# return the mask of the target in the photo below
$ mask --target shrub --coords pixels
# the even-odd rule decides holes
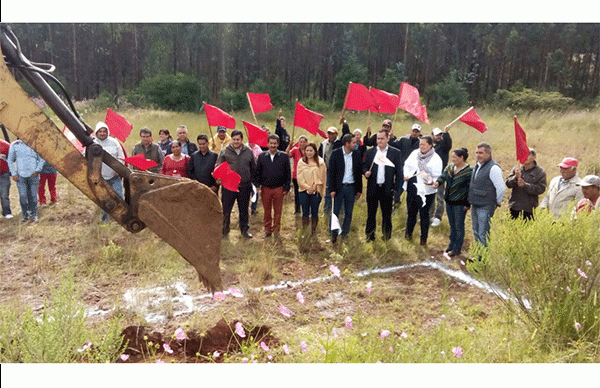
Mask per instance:
[[[467,90],[457,75],[456,71],[452,71],[450,75],[440,82],[426,88],[426,92],[428,100],[428,108],[431,110],[439,110],[448,107],[461,107],[467,105],[468,101],[468,94]]]
[[[494,96],[494,102],[502,108],[506,108],[526,110],[565,110],[571,107],[575,101],[573,98],[567,97],[558,92],[541,92],[525,88],[518,88],[509,90],[502,89],[498,90]]]
[[[237,111],[247,109],[249,108],[247,96],[245,91],[241,90],[235,90],[224,88],[221,92],[222,108],[226,111]]]
[[[202,101],[206,99],[206,93],[204,87],[196,77],[181,73],[175,74],[164,74],[144,79],[141,83],[138,89],[138,93],[144,96],[150,102],[162,109],[177,111],[199,111]]]
[[[556,344],[565,345],[573,341],[597,343],[600,330],[600,304],[598,298],[600,287],[600,212],[579,214],[575,217],[567,213],[556,221],[548,211],[534,211],[535,221],[513,220],[501,215],[493,218],[487,249],[478,244],[472,250],[474,255],[482,255],[482,262],[473,264],[473,268],[488,282],[498,284],[505,289],[510,298],[505,300],[508,307],[513,310],[526,322],[532,325],[544,344],[550,347]]]

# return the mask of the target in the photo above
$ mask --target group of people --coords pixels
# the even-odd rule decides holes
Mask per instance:
[[[449,243],[445,251],[452,257],[461,254],[465,236],[465,220],[467,212],[471,211],[474,240],[486,247],[492,216],[503,200],[506,188],[511,189],[508,204],[512,218],[533,219],[533,209],[539,206],[550,211],[556,218],[567,210],[567,204],[574,201],[577,205],[573,211],[592,211],[600,206],[600,177],[591,174],[581,179],[577,176],[578,159],[566,157],[559,165],[561,175],[552,179],[546,195],[540,203],[538,199],[546,190],[546,172],[536,163],[536,151],[531,149],[525,162],[513,168],[505,181],[500,166],[492,159],[492,147],[486,143],[478,144],[475,151],[476,164],[472,166],[468,164],[469,151],[465,148],[453,149],[449,128],[433,130],[431,135],[421,135],[421,125],[414,123],[409,134],[399,138],[393,135],[391,120],[384,120],[380,130],[374,134],[356,129],[351,133],[346,121],[342,116],[342,135],[334,126],[327,128],[327,138],[318,145],[302,135],[295,144],[285,128],[285,119],[279,111],[274,134],[269,134],[267,148],[244,142],[244,133],[237,129],[228,134],[226,128],[218,126],[216,135],[210,138],[205,134],[199,134],[194,144],[188,137],[188,129],[183,125],[177,127],[175,140],[166,129],[160,129],[158,142],[154,143],[151,130],[145,127],[140,130],[140,142],[133,147],[132,155],[142,154],[157,163],[149,171],[166,175],[194,179],[212,189],[217,196],[220,192],[223,209],[222,231],[224,238],[229,235],[232,208],[237,201],[241,235],[246,238],[253,238],[249,228],[249,209],[255,214],[258,198],[262,198],[264,233],[266,238],[280,233],[284,197],[294,188],[294,212],[302,217],[302,226],[312,234],[316,232],[320,215],[328,216],[332,243],[347,238],[351,227],[354,205],[363,192],[363,176],[366,180],[367,219],[364,231],[367,243],[375,240],[377,211],[381,211],[381,228],[383,241],[392,237],[392,212],[398,207],[402,193],[406,192],[407,217],[404,237],[411,241],[418,219],[420,224],[420,245],[426,245],[430,226],[439,226],[445,210],[450,227]],[[37,222],[37,203],[45,204],[44,181],[50,185],[51,203],[56,201],[56,171],[21,140],[9,144],[0,140],[0,189],[3,217],[12,217],[8,200],[10,177],[17,182],[24,221],[29,219]],[[107,124],[98,122],[93,140],[116,159],[123,161],[125,154],[123,147],[110,133]],[[221,187],[221,181],[213,176],[214,169],[225,161],[241,177],[237,192]],[[102,166],[102,176],[121,197],[123,192],[121,177],[106,165]],[[318,210],[324,198],[323,213]],[[108,215],[103,213],[102,219],[106,222]],[[38,199],[33,195],[38,190]]]

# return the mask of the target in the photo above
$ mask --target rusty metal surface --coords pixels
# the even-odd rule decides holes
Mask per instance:
[[[220,258],[222,207],[218,197],[206,186],[196,181],[184,178],[171,178],[145,173],[133,173],[131,179],[133,192],[146,185],[151,185],[158,188],[148,191],[143,191],[137,202],[139,218],[153,231],[161,238],[178,251],[188,262],[194,266],[199,275],[200,280],[208,288],[209,292],[222,291],[219,263]]]

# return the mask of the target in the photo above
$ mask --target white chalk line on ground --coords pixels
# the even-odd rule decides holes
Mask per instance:
[[[155,287],[147,289],[129,288],[122,297],[125,303],[125,308],[135,310],[144,317],[148,323],[163,323],[172,318],[198,311],[208,311],[215,308],[216,304],[206,305],[201,303],[201,299],[214,298],[211,293],[196,295],[190,295],[186,290],[187,285],[181,282],[177,282],[171,285]],[[387,267],[381,267],[360,271],[355,275],[359,277],[394,272],[417,267],[423,267],[435,269],[466,284],[475,286],[489,293],[495,294],[505,300],[511,300],[517,304],[517,299],[511,296],[501,288],[476,279],[463,271],[451,269],[441,262],[430,261]],[[334,274],[306,280],[290,281],[283,281],[277,284],[244,290],[240,292],[248,291],[261,292],[292,288],[303,285],[321,282],[335,278]],[[89,317],[106,315],[115,309],[103,310],[95,308],[85,310],[85,315]],[[529,301],[525,299],[523,303],[527,309],[531,308]],[[225,290],[224,295],[232,295],[231,291]]]

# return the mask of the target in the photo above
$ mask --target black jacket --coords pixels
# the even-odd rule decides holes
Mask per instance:
[[[192,156],[191,155],[198,150],[198,148],[196,144],[188,139],[187,138],[185,144],[187,144],[188,154],[188,155]],[[183,144],[182,147],[183,149]]]
[[[215,179],[212,175],[218,156],[216,153],[210,150],[204,155],[198,150],[191,155],[187,168],[187,174],[190,179],[195,179],[199,182],[211,187],[216,185]]]
[[[403,176],[401,154],[399,150],[388,145],[388,148],[386,156],[394,165],[394,167],[389,166],[385,166],[385,174],[384,185],[385,191],[393,195],[393,191],[398,191],[403,181]],[[371,147],[366,153],[365,163],[363,165],[363,175],[371,168],[371,174],[367,181],[367,198],[376,193],[377,176],[380,165],[373,163],[378,147]]]
[[[281,122],[279,118],[276,121],[276,127],[275,132],[279,137],[279,143],[278,150],[284,151],[286,150],[288,146],[290,141],[290,137],[286,129],[281,126]]]
[[[443,169],[447,166],[449,158],[449,154],[452,148],[452,140],[448,132],[442,132],[442,140],[438,143],[434,145],[435,152],[439,155],[442,160]]]
[[[289,191],[291,183],[291,176],[290,157],[284,152],[278,150],[271,162],[270,151],[263,152],[257,157],[256,172],[256,183],[258,187],[262,186],[270,188],[274,188],[283,186],[283,191]]]
[[[344,147],[338,148],[333,151],[330,158],[328,170],[328,179],[330,183],[330,192],[341,193],[343,179],[345,170]],[[353,149],[352,153],[354,186],[356,193],[362,193],[363,184],[362,183],[362,160],[359,152]]]

